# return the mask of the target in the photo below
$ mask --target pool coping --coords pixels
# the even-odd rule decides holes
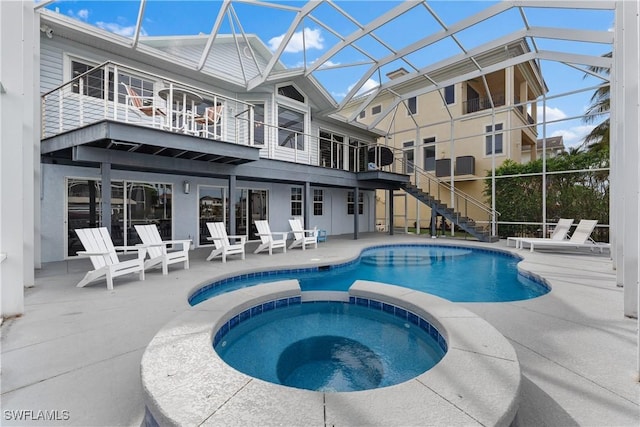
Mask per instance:
[[[212,345],[214,334],[233,317],[250,308],[277,299],[300,297],[304,300],[324,300],[338,298],[340,293],[302,293],[297,280],[286,280],[250,287],[219,295],[194,306],[173,320],[157,333],[145,350],[141,364],[141,374],[146,408],[152,424],[165,425],[400,425],[510,425],[518,410],[521,378],[520,367],[515,350],[504,336],[486,321],[468,310],[439,297],[402,287],[358,279],[349,289],[348,296],[385,302],[405,309],[423,318],[436,327],[447,342],[448,351],[440,362],[430,370],[408,381],[390,387],[354,392],[326,393],[293,388],[262,381],[237,371],[220,359]]]
[[[461,249],[502,255],[516,259],[518,263],[516,268],[517,274],[523,277],[534,281],[541,286],[546,288],[547,292],[551,292],[551,286],[546,279],[525,269],[521,268],[520,264],[524,261],[523,255],[512,252],[508,249],[498,248],[491,248],[463,245],[458,242],[440,242],[436,243],[428,242],[421,242],[419,243],[408,243],[378,244],[361,248],[360,252],[339,262],[337,261],[325,264],[321,264],[314,262],[294,268],[284,268],[284,267],[272,269],[258,268],[247,270],[240,274],[234,273],[223,275],[212,281],[211,280],[202,282],[195,286],[189,291],[187,299],[190,305],[196,305],[200,303],[193,304],[193,299],[213,288],[213,289],[235,281],[253,277],[266,277],[284,272],[289,272],[296,273],[310,271],[317,271],[325,266],[331,269],[342,268],[352,264],[358,262],[364,253],[369,250],[393,247],[435,247]]]

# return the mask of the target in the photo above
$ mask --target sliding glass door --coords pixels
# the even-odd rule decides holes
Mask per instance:
[[[156,224],[164,239],[172,239],[172,188],[171,184],[118,181],[112,181],[110,189],[111,201],[111,237],[115,246],[128,246],[141,242],[134,228],[135,224]],[[67,256],[75,256],[78,251],[84,250],[74,230],[80,228],[92,228],[104,226],[102,218],[102,181],[95,179],[67,178],[66,222],[67,248]]]

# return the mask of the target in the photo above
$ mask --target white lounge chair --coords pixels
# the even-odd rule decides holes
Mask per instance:
[[[206,239],[213,241],[215,246],[211,253],[206,260],[209,261],[217,256],[221,256],[223,262],[226,262],[226,255],[241,254],[244,261],[245,257],[245,250],[246,236],[231,236],[227,235],[225,224],[222,222],[215,222],[211,223],[206,223],[211,237]],[[239,240],[239,243],[231,244],[229,238],[235,240]]]
[[[256,220],[255,223],[257,230],[261,240],[261,243],[253,253],[256,254],[268,248],[269,255],[272,255],[272,249],[282,248],[284,253],[286,253],[287,236],[290,232],[271,232],[268,221],[264,220]],[[276,237],[280,235],[280,239]]]
[[[590,236],[597,223],[597,220],[581,220],[572,234],[570,239],[566,240],[554,240],[548,239],[544,240],[540,239],[525,239],[521,241],[521,245],[522,249],[526,243],[530,246],[530,251],[533,252],[535,247],[568,248],[583,248],[585,247],[593,249],[598,248],[602,253],[605,248],[611,247],[608,243],[601,243],[593,241]]]
[[[507,246],[509,246],[509,243],[513,241],[516,249],[521,248],[521,244],[523,240],[532,241],[543,241],[541,242],[552,240],[557,241],[561,241],[566,239],[570,229],[573,223],[573,219],[560,218],[557,223],[550,237],[548,238],[520,237],[507,237]]]
[[[85,251],[77,251],[77,255],[90,257],[94,270],[89,271],[85,276],[77,285],[77,287],[83,287],[90,283],[103,277],[107,278],[106,279],[108,291],[113,289],[113,278],[135,272],[139,272],[139,279],[144,281],[144,259],[146,255],[146,248],[139,246],[134,247],[114,246],[108,231],[105,227],[98,228],[76,229],[75,231],[84,247]],[[116,250],[126,250],[128,249],[137,250],[137,258],[124,261],[119,260]]]
[[[191,240],[179,240],[163,241],[156,225],[152,224],[148,225],[135,225],[136,231],[140,237],[144,246],[145,246],[149,255],[149,259],[145,261],[145,269],[148,269],[161,263],[163,276],[168,274],[168,265],[181,262],[184,262],[184,269],[189,269],[189,257],[188,252],[191,244]],[[167,245],[180,245],[181,249],[168,250]]]
[[[289,249],[296,248],[294,247],[301,246],[304,251],[307,245],[313,245],[316,249],[318,245],[317,235],[318,236],[317,228],[304,230],[302,223],[299,219],[290,219],[289,221],[294,237],[294,241],[289,245]]]
[[[155,100],[153,96],[142,96],[133,88],[123,82],[121,82],[126,91],[125,104],[129,105],[135,109],[135,111],[139,112],[151,118],[154,125],[159,125],[161,126],[165,124],[166,112],[155,106]],[[125,110],[125,121],[129,122],[128,110]]]

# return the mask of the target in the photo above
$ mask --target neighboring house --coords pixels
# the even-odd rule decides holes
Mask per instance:
[[[130,245],[138,242],[134,224],[156,223],[165,239],[192,238],[195,246],[209,245],[206,221],[225,221],[230,234],[242,234],[256,240],[254,220],[268,219],[273,230],[289,230],[287,220],[293,216],[304,216],[305,225],[326,230],[329,235],[375,231],[375,189],[391,190],[408,181],[407,175],[367,170],[365,151],[381,134],[357,125],[350,125],[322,114],[336,109],[336,104],[314,77],[288,73],[281,64],[275,64],[272,78],[249,89],[242,83],[252,79],[271,58],[271,51],[256,36],[249,36],[239,45],[231,36],[218,35],[211,48],[217,52],[197,67],[203,51],[207,48],[208,36],[140,38],[138,50],[131,49],[130,40],[42,8],[39,12],[41,21],[39,86],[42,94],[41,179],[41,249],[43,262],[60,260],[74,256],[81,246],[73,229],[100,226],[110,227],[115,245]]]
[[[531,147],[535,147],[538,135],[536,127],[537,117],[536,100],[547,91],[540,71],[533,60],[491,72],[484,76],[449,85],[435,82],[446,82],[451,76],[447,75],[415,76],[402,67],[386,75],[394,84],[393,91],[381,91],[375,98],[365,94],[351,101],[342,112],[345,116],[357,116],[360,123],[386,130],[385,142],[402,153],[404,164],[402,172],[413,174],[421,188],[451,206],[452,198],[454,204],[471,205],[458,197],[446,194],[444,187],[454,185],[456,189],[467,194],[480,203],[485,205],[484,186],[487,173],[508,159],[521,162],[530,157]],[[418,215],[416,203],[394,203],[395,226],[403,226],[406,221],[411,228],[418,218],[424,228],[429,224],[431,214],[428,209]],[[493,57],[509,52],[519,55],[530,51],[525,39],[520,39],[477,56],[475,60],[487,67],[494,61]],[[489,220],[485,212],[457,205],[456,210],[467,209],[462,213],[482,221]],[[377,214],[379,221],[385,217],[385,194],[378,193],[379,207]],[[468,61],[459,63],[472,73],[473,65]],[[464,74],[465,70],[457,70],[455,64],[450,66],[449,72]],[[435,194],[434,185],[436,179],[444,184],[436,187],[440,194]],[[434,90],[425,93],[421,88],[434,85]],[[411,93],[421,93],[415,97]]]
[[[536,149],[535,154],[532,158],[532,146],[522,146],[521,162],[526,163],[532,160],[541,159],[543,152],[543,145],[546,149],[546,157],[551,158],[555,157],[565,152],[565,148],[562,136],[556,136],[552,137],[547,137],[544,145],[542,139],[538,139],[536,143]]]

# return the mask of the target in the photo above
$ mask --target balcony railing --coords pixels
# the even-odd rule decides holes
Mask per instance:
[[[493,107],[499,107],[505,105],[505,97],[504,93],[499,93],[491,95],[493,97],[482,97],[474,98],[466,100],[463,104],[463,108],[464,114],[467,114],[488,109],[492,108],[492,100],[493,102]]]
[[[53,136],[104,120],[112,120],[215,140],[220,140],[245,145],[251,144],[253,137],[253,105],[155,74],[108,61],[75,77],[71,80],[41,96],[42,139]]]
[[[251,146],[260,148],[260,157],[287,161],[355,172],[370,170],[372,162],[380,164],[373,147],[378,144],[343,137],[343,141],[332,138],[328,139],[289,128],[273,125],[254,119],[254,108],[252,104],[228,97],[155,74],[108,61],[75,77],[62,85],[42,95],[41,100],[42,128],[41,133],[42,140],[104,120],[109,120],[137,125],[190,136]]]

